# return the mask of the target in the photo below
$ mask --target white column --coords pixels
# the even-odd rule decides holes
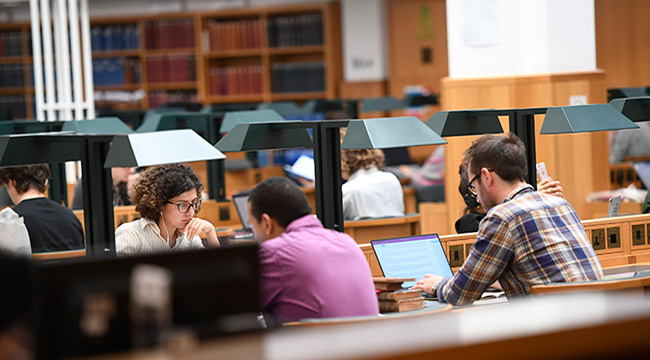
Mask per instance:
[[[36,116],[38,120],[56,120],[91,119],[95,117],[94,104],[94,93],[92,77],[92,67],[87,0],[81,0],[81,4],[77,5],[77,0],[30,0],[30,12],[32,28],[32,36],[34,64],[34,76],[36,109]],[[81,38],[78,30],[81,22]],[[45,70],[43,78],[42,64]],[[55,49],[51,48],[54,41]],[[85,82],[85,88],[81,88]]]
[[[471,78],[590,71],[596,71],[594,0],[453,0],[446,2],[448,43],[449,73],[450,78]]]

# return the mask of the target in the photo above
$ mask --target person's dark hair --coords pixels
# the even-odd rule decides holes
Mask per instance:
[[[34,165],[11,167],[0,169],[0,182],[3,184],[7,184],[11,180],[15,181],[15,187],[18,194],[22,194],[33,188],[38,190],[43,194],[47,189],[47,180],[51,177],[51,173],[48,164],[38,164]]]
[[[136,206],[136,210],[140,213],[142,217],[152,220],[157,221],[160,216],[161,209],[166,204],[168,200],[180,195],[185,192],[195,189],[199,198],[203,189],[203,185],[199,178],[189,165],[185,164],[167,164],[149,167],[141,173],[131,190],[131,202]]]
[[[251,214],[257,221],[261,220],[262,214],[266,213],[280,225],[285,228],[293,221],[306,215],[311,214],[312,210],[303,191],[294,183],[285,177],[272,177],[257,185],[251,192],[248,199],[251,209]]]
[[[493,171],[501,177],[504,181],[511,182],[518,180],[525,181],[527,170],[527,163],[525,153],[525,148],[521,140],[512,132],[507,135],[485,135],[474,141],[470,147],[464,153],[464,157],[463,162],[468,164],[473,170],[477,172],[484,167]]]
[[[466,206],[463,211],[463,215],[465,215],[472,211],[476,211],[479,204],[475,195],[471,194],[468,190],[469,181],[468,176],[467,169],[468,165],[464,162],[461,162],[459,169],[460,180],[458,189],[465,202]]]

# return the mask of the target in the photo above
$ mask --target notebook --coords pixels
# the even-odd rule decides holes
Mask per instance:
[[[252,239],[253,233],[251,228],[250,228],[247,209],[248,205],[248,201],[249,193],[241,193],[233,195],[233,201],[238,214],[242,225],[242,229],[234,232],[232,237],[239,238],[246,238],[251,237]]]
[[[444,277],[453,276],[452,270],[439,238],[437,234],[429,234],[406,237],[372,240],[371,244],[378,261],[384,277],[397,278],[415,278],[415,281],[408,282],[404,282],[402,287],[407,288],[412,286],[427,274],[434,274]]]

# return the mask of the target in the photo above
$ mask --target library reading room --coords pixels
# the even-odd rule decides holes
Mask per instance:
[[[135,360],[144,359],[356,360],[440,359],[650,359],[650,87],[650,37],[646,37],[649,0],[0,0],[0,289],[0,359],[23,360],[64,359]]]

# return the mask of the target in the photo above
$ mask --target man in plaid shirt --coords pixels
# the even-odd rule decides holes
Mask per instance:
[[[569,203],[562,198],[537,192],[525,180],[527,166],[524,145],[516,135],[486,135],[473,142],[470,148],[465,151],[464,161],[468,163],[469,191],[477,195],[477,200],[488,214],[480,223],[476,239],[465,262],[453,277],[443,278],[429,274],[413,287],[438,296],[440,301],[458,305],[470,303],[478,299],[486,288],[498,280],[508,298],[527,295],[531,286],[551,282],[574,282],[602,279],[603,273],[599,261],[586,235],[580,219]]]

